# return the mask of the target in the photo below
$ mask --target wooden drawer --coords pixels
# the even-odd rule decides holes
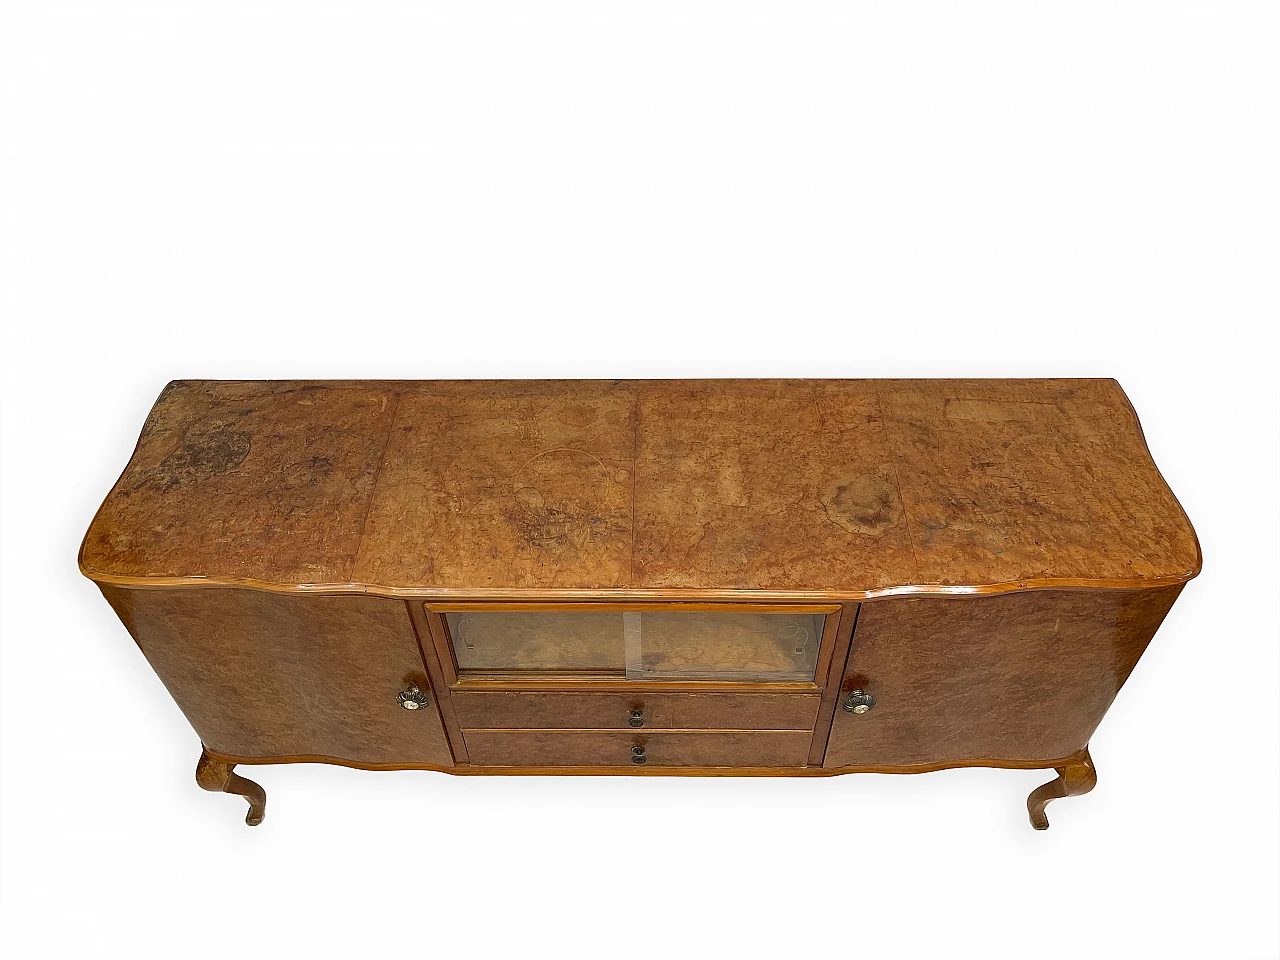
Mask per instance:
[[[604,766],[641,767],[632,763],[634,747],[643,748],[646,768],[667,766],[728,767],[799,767],[806,763],[811,737],[808,731],[749,732],[666,732],[662,733],[586,731],[531,730],[515,731],[467,730],[464,735],[471,763],[477,766]]]
[[[632,711],[640,710],[643,730],[677,729],[796,730],[813,731],[821,698],[818,693],[679,693],[609,692],[583,693],[464,691],[454,690],[451,698],[462,727],[480,729],[629,729]]]

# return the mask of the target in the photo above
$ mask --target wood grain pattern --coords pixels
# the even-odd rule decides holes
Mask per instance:
[[[844,604],[838,620],[837,629],[829,644],[831,652],[827,668],[819,673],[818,679],[822,690],[821,700],[808,760],[810,765],[821,765],[826,751],[844,670],[860,605],[855,603]]]
[[[225,755],[259,756],[317,754],[368,762],[418,762],[447,767],[453,762],[435,705],[411,712],[399,707],[395,695],[411,683],[426,691],[431,689],[404,602],[374,598],[350,597],[296,597],[246,590],[180,588],[139,590],[107,586],[103,592],[210,752]]]
[[[895,483],[874,390],[870,382],[763,381],[701,381],[649,384],[639,387],[636,503],[635,586],[643,588],[734,588],[759,590],[831,587],[847,584],[852,572],[860,590],[917,582],[904,513]]]
[[[185,381],[168,384],[149,415],[133,458],[95,518],[82,546],[81,567],[92,577],[109,583],[114,573],[147,580],[183,577],[258,578],[293,584],[348,582],[391,421],[394,396],[384,390],[311,384]]]
[[[837,708],[824,763],[827,767],[932,763],[975,757],[1033,761],[1073,755],[1082,750],[1182,588],[1178,586],[1139,591],[1036,591],[998,597],[966,599],[889,599],[862,604],[842,685],[844,692],[858,687],[879,700],[870,712],[858,716]]]
[[[629,765],[633,747],[642,746],[645,752],[645,768],[668,766],[747,767],[804,766],[811,736],[808,731],[744,732],[719,731],[671,733],[576,731],[486,731],[466,730],[465,735],[468,751],[474,764],[482,766],[603,766]]]
[[[820,699],[818,694],[781,694],[764,691],[741,694],[707,693],[649,693],[642,688],[622,693],[549,693],[452,691],[451,699],[463,728],[607,728],[628,729],[632,711],[640,711],[644,729],[696,729],[700,728],[789,730],[813,730]]]
[[[945,769],[985,767],[1000,769],[1035,770],[1056,768],[1072,762],[1078,755],[1047,761],[1018,762],[995,759],[978,759],[910,765],[869,765],[826,769],[819,766],[768,767],[750,766],[705,766],[653,767],[628,764],[620,766],[485,766],[461,764],[445,767],[422,763],[369,763],[319,755],[284,755],[249,757],[216,754],[212,751],[206,751],[212,758],[235,765],[242,764],[246,766],[303,763],[325,763],[374,772],[411,770],[428,771],[461,776],[614,776],[647,775],[693,777],[833,777],[857,773],[912,775],[934,772]]]
[[[213,792],[223,792],[241,796],[250,804],[245,821],[248,826],[255,826],[261,824],[265,817],[266,792],[260,785],[233,772],[235,764],[222,761],[212,757],[203,748],[196,767],[195,778],[197,783],[202,789]]]
[[[880,382],[890,443],[918,559],[920,582],[946,584],[1062,578],[1128,580],[1194,576],[1200,566],[1198,543],[1178,504],[1151,461],[1136,418],[1118,384],[1110,380],[1013,381],[941,380]]]
[[[440,618],[431,616],[421,604],[410,601],[405,603],[417,638],[419,650],[427,669],[432,686],[437,695],[436,700],[446,738],[456,765],[464,765],[469,763],[459,721],[450,695],[449,684],[457,680],[456,673],[445,669],[435,644],[431,620]]]
[[[1027,804],[1030,821],[1035,830],[1046,830],[1050,826],[1044,807],[1053,800],[1089,793],[1096,786],[1097,775],[1087,748],[1077,757],[1065,764],[1056,767],[1057,778],[1035,789],[1028,797]]]
[[[1201,567],[1195,533],[1155,467],[1127,399],[1114,380],[972,380],[968,381],[503,381],[369,383],[181,382],[169,386],[153,410],[133,458],[85,536],[80,568],[96,581],[128,585],[229,584],[295,592],[322,591],[449,599],[667,598],[860,600],[894,593],[1007,592],[1031,586],[1145,587],[1185,582]]]
[[[454,773],[823,776],[858,771],[917,772],[954,766],[1054,767],[1060,775],[1027,798],[1033,826],[1045,827],[1044,804],[1093,788],[1087,742],[1201,557],[1193,529],[1151,459],[1130,404],[1114,380],[770,381],[173,382],[156,403],[129,464],[98,512],[81,546],[80,569],[98,584],[205,744],[196,778],[203,788],[243,794],[260,820],[266,794],[231,770],[236,763],[322,761],[372,769],[431,769]],[[622,672],[616,643],[565,662],[572,636],[537,611],[644,611],[623,621]],[[524,603],[524,635],[474,633],[461,678],[444,616],[468,608],[496,618]],[[822,645],[812,650],[817,620],[800,618],[763,651],[731,607],[762,615],[772,605],[796,619],[802,605],[826,605]],[[844,693],[857,687],[878,699],[860,716],[841,709]],[[412,683],[431,697],[421,710],[403,710],[395,695]],[[746,677],[812,677],[813,683],[744,682]]]
[[[631,575],[634,392],[628,385],[599,381],[573,383],[530,381],[499,385],[439,384],[402,396],[356,571],[357,579],[380,583],[467,588],[491,586],[608,588],[626,586]]]

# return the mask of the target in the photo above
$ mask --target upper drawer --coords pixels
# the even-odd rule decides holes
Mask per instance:
[[[455,689],[450,696],[462,727],[470,729],[633,729],[637,718],[642,729],[814,730],[820,699],[818,693],[672,693],[618,692],[584,693],[463,691]]]

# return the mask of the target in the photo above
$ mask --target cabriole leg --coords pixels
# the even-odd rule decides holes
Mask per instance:
[[[1052,800],[1066,797],[1082,795],[1092,790],[1096,784],[1096,772],[1087,748],[1062,767],[1055,768],[1058,774],[1056,779],[1037,788],[1028,796],[1027,805],[1032,826],[1038,830],[1048,829],[1049,822],[1045,813],[1045,806]]]
[[[233,773],[234,765],[211,758],[203,748],[195,773],[197,784],[205,790],[240,795],[248,801],[249,807],[245,822],[251,826],[261,824],[265,815],[266,791],[257,783]]]

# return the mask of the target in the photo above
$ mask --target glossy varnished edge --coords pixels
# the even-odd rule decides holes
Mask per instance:
[[[684,589],[631,589],[411,588],[359,583],[284,583],[243,578],[194,576],[172,577],[135,577],[115,575],[85,567],[82,556],[78,565],[82,574],[94,582],[130,588],[162,588],[189,587],[254,589],[278,593],[312,595],[362,595],[404,600],[427,599],[468,601],[475,600],[569,600],[611,602],[640,601],[685,601],[716,600],[750,602],[854,602],[900,596],[937,597],[986,596],[1045,589],[1114,590],[1152,589],[1186,583],[1200,573],[1200,564],[1184,574],[1148,579],[1099,580],[1071,578],[1045,578],[976,585],[912,584],[857,591],[796,591],[694,588]]]
[[[1194,578],[1201,572],[1203,565],[1203,558],[1200,541],[1188,514],[1162,472],[1151,451],[1139,416],[1128,394],[1115,378],[1109,378],[1116,388],[1129,411],[1148,459],[1161,483],[1173,501],[1189,531],[1195,546],[1196,559],[1194,567],[1179,582],[1185,583]]]
[[[986,584],[906,584],[853,591],[790,591],[688,588],[644,589],[621,588],[583,589],[543,589],[398,587],[366,583],[293,583],[217,576],[140,577],[126,576],[87,567],[83,555],[91,532],[107,502],[124,477],[137,454],[151,413],[160,399],[177,380],[169,382],[154,401],[128,461],[98,507],[81,542],[76,558],[80,573],[95,583],[134,588],[212,587],[255,589],[290,594],[363,595],[400,599],[473,600],[658,600],[681,601],[708,600],[856,602],[885,597],[910,596],[929,597],[986,596],[1044,589],[1085,589],[1130,590],[1166,587],[1188,582],[1201,572],[1203,563],[1201,547],[1192,522],[1152,456],[1138,413],[1124,389],[1115,378],[1095,378],[1111,380],[1132,417],[1148,459],[1185,522],[1195,544],[1196,558],[1194,568],[1179,574],[1155,578],[1108,579],[1068,578],[1027,579]],[[411,390],[418,381],[305,381],[337,389],[361,387],[387,389],[398,393]]]
[[[833,768],[813,767],[781,767],[633,766],[458,766],[451,768],[426,764],[404,763],[368,763],[324,756],[300,755],[269,757],[242,757],[221,754],[206,747],[205,752],[211,757],[222,762],[240,765],[264,765],[294,763],[320,763],[374,771],[422,770],[463,776],[476,775],[585,776],[718,776],[827,777],[858,773],[904,774],[935,772],[946,769],[973,768],[1021,769],[1032,770],[1054,768],[1065,765],[1084,755],[1084,750],[1063,758],[1042,760],[966,759],[924,764],[888,765],[862,765]]]

